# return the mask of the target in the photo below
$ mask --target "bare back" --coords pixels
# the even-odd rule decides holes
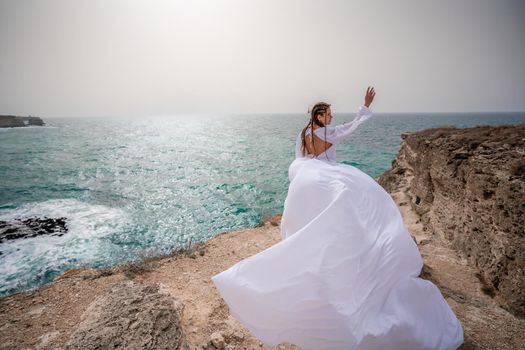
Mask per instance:
[[[318,137],[318,136],[314,134],[316,133],[312,133],[308,135],[305,135],[306,147],[307,154],[313,154],[314,156],[318,156],[324,152],[332,146],[332,144]],[[313,146],[311,140],[311,135],[313,134]]]

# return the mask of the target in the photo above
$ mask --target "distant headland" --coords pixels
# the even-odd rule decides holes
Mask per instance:
[[[24,127],[33,125],[38,126],[42,126],[45,124],[40,117],[30,116],[22,116],[4,115],[0,115],[0,128],[19,127]]]

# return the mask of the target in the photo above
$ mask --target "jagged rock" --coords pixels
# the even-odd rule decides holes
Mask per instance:
[[[244,339],[244,335],[240,330],[234,329],[235,330],[230,330],[228,334],[225,336],[227,336],[225,340],[229,343],[232,340],[241,341]]]
[[[45,217],[41,218],[35,217],[23,219],[15,219],[11,221],[0,221],[0,243],[10,240],[34,237],[42,235],[61,236],[65,234],[68,230],[66,223],[67,221],[66,217],[52,218]]]
[[[224,349],[226,345],[223,335],[219,332],[214,332],[210,337],[210,343],[217,349]]]
[[[493,288],[491,292],[500,306],[521,317],[525,315],[525,124],[511,126],[484,126],[462,129],[452,127],[427,129],[419,132],[403,133],[403,142],[391,169],[380,176],[377,181],[389,192],[394,192],[404,182],[408,182],[408,194],[412,199],[410,205],[420,216],[424,229],[451,243],[454,249],[467,259],[470,265],[478,269],[480,276]]]
[[[177,301],[170,296],[161,292],[158,284],[141,284],[130,281],[124,281],[114,285],[104,294],[91,304],[82,316],[81,322],[68,341],[65,350],[114,349],[173,349],[189,350],[181,324],[183,304]]]

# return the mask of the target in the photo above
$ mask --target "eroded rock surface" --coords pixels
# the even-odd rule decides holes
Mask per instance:
[[[525,317],[525,124],[513,126],[482,126],[465,129],[451,127],[427,129],[419,132],[402,134],[404,141],[390,170],[381,175],[377,181],[388,191],[393,192],[403,182],[408,181],[407,192],[411,200],[411,207],[419,214],[425,230],[444,239],[479,272],[479,277],[485,285],[484,291],[495,299],[500,306],[520,317]]]
[[[174,349],[189,350],[181,324],[183,305],[168,294],[162,293],[159,289],[159,285],[154,283],[142,284],[131,281],[125,281],[113,285],[107,292],[92,303],[81,317],[81,322],[66,344],[65,349],[70,350],[109,349]]]

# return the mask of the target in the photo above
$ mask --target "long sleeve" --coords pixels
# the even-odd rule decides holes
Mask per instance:
[[[327,135],[326,140],[331,143],[335,144],[339,143],[346,138],[355,131],[360,124],[372,116],[372,111],[367,107],[363,105],[359,109],[356,116],[352,121],[339,125],[332,127],[327,127]]]

